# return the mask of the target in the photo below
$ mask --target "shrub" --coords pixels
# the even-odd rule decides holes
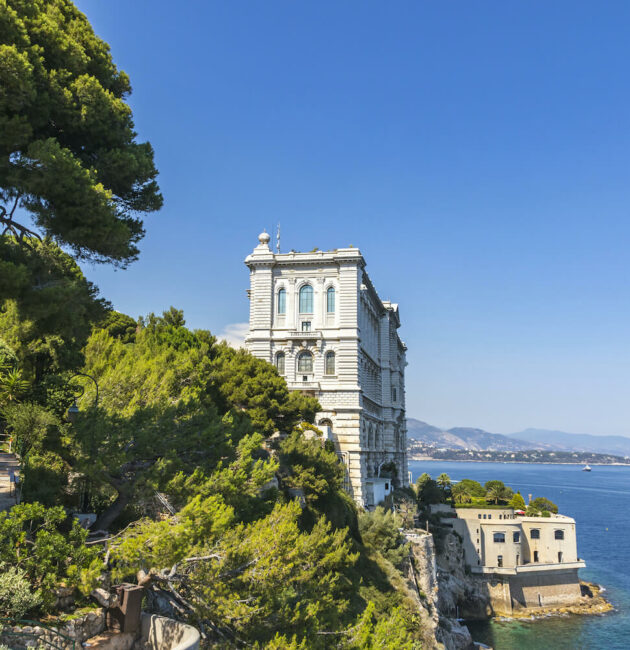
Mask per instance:
[[[4,617],[13,618],[23,618],[26,613],[31,610],[36,608],[41,602],[41,594],[40,590],[33,591],[30,582],[26,576],[26,572],[16,567],[7,566],[6,564],[0,564],[0,615]]]
[[[379,506],[373,512],[363,512],[359,514],[359,529],[364,545],[374,551],[378,551],[395,566],[399,566],[407,553],[404,536],[399,531],[402,521],[400,516]]]
[[[56,599],[54,592],[55,588],[63,584],[69,587],[81,588],[89,593],[88,581],[93,581],[96,575],[98,549],[85,546],[87,532],[80,527],[76,521],[69,525],[63,507],[46,508],[39,503],[15,505],[9,512],[0,512],[0,561],[19,569],[26,578],[34,591],[41,590],[41,607],[44,611],[52,607]]]

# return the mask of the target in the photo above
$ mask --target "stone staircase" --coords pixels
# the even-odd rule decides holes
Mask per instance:
[[[10,469],[14,472],[15,476],[19,474],[19,462],[15,454],[9,453],[0,453],[0,511],[5,510],[13,506],[16,502],[14,490],[15,485],[10,483]]]

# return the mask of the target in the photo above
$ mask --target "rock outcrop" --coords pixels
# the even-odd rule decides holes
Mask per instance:
[[[433,536],[417,529],[406,533],[410,548],[410,553],[407,566],[407,582],[408,588],[417,605],[423,619],[423,627],[431,631],[432,636],[430,648],[443,648],[447,650],[467,650],[475,647],[468,628],[457,621],[452,615],[441,608],[441,588],[438,576],[435,547]]]

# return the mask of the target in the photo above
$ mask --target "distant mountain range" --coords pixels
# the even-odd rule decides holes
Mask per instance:
[[[630,455],[630,439],[622,436],[597,436],[589,434],[575,434],[552,430],[534,429],[530,428],[523,431],[506,435],[488,432],[478,428],[459,427],[443,429],[413,418],[407,418],[407,437],[425,444],[441,448],[498,451],[519,451],[533,449],[572,451],[615,454],[623,456]]]

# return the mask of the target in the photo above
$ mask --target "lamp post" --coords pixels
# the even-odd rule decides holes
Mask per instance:
[[[77,399],[81,397],[85,393],[85,388],[81,386],[80,388],[80,392],[74,394],[74,400],[72,405],[67,409],[67,418],[71,423],[75,423],[79,410],[77,403]],[[93,406],[97,406],[99,394],[98,384],[94,377],[85,373],[77,373],[68,379],[68,384],[76,377],[80,376],[89,378],[94,383],[96,392]]]

